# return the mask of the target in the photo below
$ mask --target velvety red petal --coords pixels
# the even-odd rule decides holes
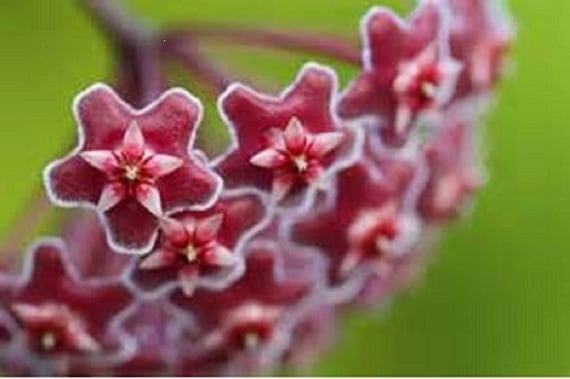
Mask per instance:
[[[158,224],[157,218],[146,209],[134,198],[127,198],[116,206],[105,213],[109,234],[116,247],[120,247],[135,250],[148,249],[157,230]]]
[[[369,57],[365,57],[375,69],[383,69],[394,70],[405,55],[405,42],[407,35],[406,31],[403,27],[405,22],[391,11],[387,9],[380,8],[372,12],[365,21],[364,30],[366,34]]]
[[[95,205],[97,204],[104,185],[106,181],[105,175],[98,170],[92,167],[79,156],[74,156],[65,160],[57,162],[48,169],[47,176],[47,186],[50,193],[58,200],[66,202],[86,202]]]
[[[338,111],[341,116],[347,118],[353,118],[365,115],[385,116],[392,108],[396,106],[396,100],[393,94],[390,78],[379,78],[375,72],[363,72],[350,84],[348,88],[343,94],[338,106]]]
[[[162,201],[163,209],[166,213],[178,208],[186,208],[193,207],[207,203],[214,200],[214,196],[219,189],[220,183],[220,179],[213,172],[210,168],[206,167],[201,163],[197,161],[186,161],[183,166],[170,174],[160,178],[157,182],[157,186],[160,192]]]
[[[173,150],[181,154],[186,154],[190,140],[193,136],[198,126],[201,111],[201,107],[198,102],[187,94],[179,90],[171,90],[161,97],[159,101],[150,108],[141,116],[136,119],[143,132],[146,141],[157,153],[172,154]]]
[[[128,124],[131,119],[129,107],[119,98],[111,88],[105,85],[94,85],[79,95],[75,104],[75,112],[82,129],[85,140],[85,148],[91,150],[108,146],[111,139],[115,145],[121,141],[125,130]]]

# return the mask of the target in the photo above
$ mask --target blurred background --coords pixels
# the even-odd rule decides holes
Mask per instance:
[[[473,213],[448,229],[426,275],[409,291],[397,297],[388,308],[350,314],[339,329],[337,343],[309,373],[323,375],[570,375],[570,72],[570,0],[510,0],[510,5],[517,21],[519,32],[513,55],[516,68],[499,89],[497,105],[488,119],[486,143],[490,181],[480,194]],[[75,93],[94,82],[109,79],[113,59],[105,39],[73,0],[21,1],[0,1],[0,124],[0,234],[4,236],[40,185],[42,167],[69,145],[75,131],[69,106]],[[373,4],[388,4],[404,15],[412,1],[392,0],[204,0],[180,1],[130,0],[124,2],[132,12],[152,26],[186,23],[215,23],[324,31],[356,40],[359,17]],[[312,57],[242,48],[205,48],[240,78],[255,77],[264,88],[276,89],[293,78],[302,61]],[[180,82],[212,104],[214,97],[196,84],[181,78]],[[211,106],[206,109],[211,130],[219,123]],[[336,65],[345,84],[353,71],[341,65]],[[211,131],[206,138],[222,143],[224,135]],[[47,222],[42,231],[50,230]]]

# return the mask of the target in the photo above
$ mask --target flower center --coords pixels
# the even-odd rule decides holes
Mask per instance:
[[[52,351],[58,344],[58,340],[59,340],[57,336],[54,332],[50,331],[45,331],[39,338],[39,343],[42,350],[47,351]]]
[[[139,176],[140,171],[140,167],[138,165],[134,165],[130,164],[131,165],[126,165],[124,168],[124,178],[131,182],[133,182],[137,180]]]
[[[296,169],[299,173],[301,173],[305,172],[308,168],[308,161],[305,155],[297,155],[299,156],[294,156],[292,157],[292,161]]]
[[[260,344],[261,340],[260,336],[256,332],[252,331],[246,333],[243,337],[243,345],[246,350],[251,351],[256,349]]]
[[[400,73],[394,83],[394,91],[407,103],[405,104],[415,110],[425,108],[430,106],[436,98],[441,80],[440,70],[437,64],[428,64],[420,65],[416,63],[410,63],[402,68]]]
[[[195,262],[198,256],[198,249],[193,245],[195,244],[188,244],[184,252],[184,256],[185,256],[189,263]]]

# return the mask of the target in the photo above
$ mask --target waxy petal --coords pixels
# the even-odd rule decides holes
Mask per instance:
[[[106,212],[115,206],[125,198],[126,194],[126,190],[125,186],[121,183],[116,182],[105,185],[102,191],[97,207],[101,212]]]
[[[144,168],[151,177],[155,178],[159,178],[163,176],[167,175],[175,171],[181,167],[185,163],[182,159],[174,156],[163,154],[155,154],[145,163]]]
[[[330,132],[326,133],[322,133],[315,135],[312,143],[310,149],[310,154],[317,158],[321,158],[325,156],[334,150],[341,145],[345,138],[344,134],[340,132]]]
[[[188,244],[190,236],[184,223],[175,219],[169,217],[165,217],[160,220],[159,224],[161,229],[164,233],[167,239],[173,244],[179,246],[184,246]]]
[[[118,167],[116,159],[114,155],[111,151],[105,150],[94,150],[92,151],[87,151],[80,153],[80,157],[93,167],[105,173],[110,173],[114,169]]]
[[[145,146],[145,140],[141,130],[137,122],[136,121],[132,121],[124,135],[122,145],[121,147],[124,153],[126,153],[129,158],[137,159],[143,155]]]
[[[237,263],[237,257],[228,249],[224,245],[217,244],[206,252],[204,258],[207,263],[213,266],[226,267],[232,266]]]
[[[16,303],[11,306],[11,311],[15,314],[17,318],[21,319],[32,320],[38,318],[38,307],[30,304],[20,303]]]
[[[300,121],[296,118],[292,118],[286,128],[283,135],[286,146],[289,151],[294,154],[301,153],[305,147],[306,139],[306,133]]]
[[[282,166],[288,162],[286,156],[279,151],[273,148],[269,148],[264,150],[263,150],[255,155],[250,159],[250,163],[256,166],[266,168],[276,168]]]
[[[204,243],[209,241],[214,240],[220,229],[222,225],[224,218],[223,214],[219,213],[199,221],[198,220],[194,234],[194,238],[196,243]]]
[[[190,297],[195,293],[199,272],[195,266],[191,265],[183,268],[179,271],[179,280],[181,288],[183,292],[186,297]]]
[[[143,270],[151,270],[164,268],[170,266],[176,262],[177,257],[176,253],[169,250],[163,249],[159,249],[144,258],[139,265],[139,268]]]
[[[272,197],[275,202],[279,202],[287,196],[294,186],[297,180],[295,175],[291,174],[276,174],[273,180],[272,185]]]
[[[136,185],[135,191],[136,197],[140,204],[144,207],[151,213],[156,216],[162,216],[162,208],[160,194],[159,190],[155,186],[143,183]]]
[[[100,352],[102,349],[101,345],[90,335],[83,331],[79,332],[72,333],[70,337],[72,338],[72,344],[75,345],[78,350],[85,353],[90,353],[92,354]]]

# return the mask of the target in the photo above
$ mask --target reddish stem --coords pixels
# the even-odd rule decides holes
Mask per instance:
[[[305,33],[251,29],[222,26],[215,27],[192,27],[175,29],[164,34],[162,38],[166,40],[180,40],[200,38],[207,38],[214,41],[229,42],[250,45],[254,45],[307,53],[318,54],[339,60],[354,65],[360,66],[361,62],[360,50],[351,43],[335,38]]]
[[[118,2],[110,0],[86,0],[81,3],[108,36],[115,47],[115,51],[119,58],[118,69],[118,84],[123,96],[130,102],[138,106],[144,106],[158,97],[164,88],[158,42],[155,33],[135,19],[118,6]]]
[[[222,92],[232,81],[227,75],[211,63],[193,44],[188,41],[184,43],[167,43],[165,46],[164,53],[172,58],[179,61],[184,67],[187,70],[205,83],[211,86],[218,92]]]

